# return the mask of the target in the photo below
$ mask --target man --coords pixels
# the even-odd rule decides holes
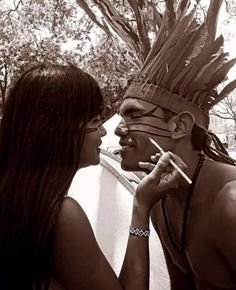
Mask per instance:
[[[225,79],[230,67],[235,64],[235,60],[227,61],[226,56],[222,49],[223,43],[222,35],[215,40],[215,25],[219,8],[222,1],[211,1],[206,22],[199,26],[194,19],[192,13],[180,18],[174,9],[165,14],[158,38],[154,44],[141,70],[127,91],[120,108],[122,120],[114,132],[120,137],[122,168],[126,170],[151,170],[154,166],[149,162],[157,160],[153,156],[159,150],[150,142],[149,137],[153,139],[166,151],[171,151],[180,156],[188,166],[185,173],[192,180],[192,184],[188,184],[185,179],[181,178],[178,187],[153,207],[151,219],[162,244],[170,277],[172,290],[197,289],[236,289],[236,171],[235,162],[228,156],[227,152],[216,136],[208,131],[209,119],[209,110],[236,87],[236,81],[231,82],[219,94],[216,89],[217,85]],[[170,23],[170,19],[175,11],[176,23]]]

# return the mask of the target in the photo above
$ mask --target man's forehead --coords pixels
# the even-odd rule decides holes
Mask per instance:
[[[121,113],[128,110],[138,110],[147,111],[152,109],[158,106],[155,105],[150,103],[139,99],[133,98],[125,98],[121,104],[120,109],[120,113]]]

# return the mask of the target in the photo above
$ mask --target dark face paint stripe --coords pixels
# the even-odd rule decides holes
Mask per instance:
[[[145,117],[153,117],[161,120],[165,120],[163,119],[165,118],[152,114],[158,109],[160,108],[156,107],[152,109],[146,113],[138,116],[134,116],[131,118],[135,119]]]
[[[137,125],[145,126],[157,129],[158,130],[169,132],[169,130],[165,129],[152,125],[144,123],[140,123],[136,122],[138,123],[126,123],[126,127],[127,126],[129,131],[130,131],[129,128],[130,126]]]
[[[98,128],[86,128],[85,131],[85,133],[89,133],[94,132],[98,130]]]
[[[169,138],[171,137],[169,136],[158,134],[156,134],[154,133],[141,130],[129,130],[129,132],[139,132],[148,134],[160,137]]]

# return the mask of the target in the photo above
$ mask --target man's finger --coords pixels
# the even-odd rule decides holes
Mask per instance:
[[[167,151],[166,153],[165,153],[161,156],[156,165],[150,174],[151,177],[154,178],[159,182],[160,179],[163,172],[165,172],[169,165],[170,155]]]
[[[143,169],[148,169],[146,170],[152,171],[155,167],[155,165],[151,163],[147,162],[139,162],[139,167]]]

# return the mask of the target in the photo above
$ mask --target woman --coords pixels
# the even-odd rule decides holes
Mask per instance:
[[[23,73],[9,93],[0,128],[0,277],[1,289],[22,289],[26,290],[57,289],[98,289],[111,290],[132,289],[139,290],[148,289],[148,241],[149,213],[153,204],[160,199],[160,192],[173,187],[178,175],[174,169],[169,175],[170,182],[163,181],[159,184],[161,174],[168,167],[169,153],[162,156],[153,171],[141,182],[134,199],[131,228],[124,262],[119,279],[114,273],[98,246],[89,222],[83,210],[77,202],[66,195],[74,175],[79,168],[99,164],[99,149],[101,138],[107,133],[101,124],[100,118],[103,108],[103,97],[95,80],[89,75],[73,65],[50,65],[36,66]],[[173,156],[182,168],[182,161]],[[148,168],[154,168],[149,164],[143,164]]]

